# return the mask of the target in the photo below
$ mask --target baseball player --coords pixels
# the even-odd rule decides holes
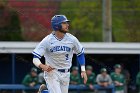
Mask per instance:
[[[87,77],[85,69],[85,64],[84,49],[83,47],[78,40],[78,39],[69,33],[67,33],[69,29],[69,21],[66,17],[65,15],[55,15],[51,20],[51,24],[54,31],[43,39],[32,52],[34,56],[33,58],[33,62],[35,66],[36,66],[44,71],[44,78],[46,82],[49,93],[68,93],[68,90],[70,78],[70,68],[72,64],[73,51],[76,53],[79,64],[80,62],[81,68],[81,76],[84,80],[84,83],[86,83],[87,79]],[[40,59],[43,55],[45,58],[45,65],[41,63]]]
[[[116,64],[114,67],[115,70],[116,71],[111,73],[111,77],[115,86],[115,93],[125,93],[124,90],[125,79],[123,74],[121,74],[121,72],[122,68],[120,64]]]

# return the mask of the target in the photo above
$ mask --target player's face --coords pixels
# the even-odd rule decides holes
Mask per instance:
[[[88,75],[92,74],[92,70],[86,70],[87,74]]]
[[[115,71],[117,73],[121,73],[121,68],[116,68]]]
[[[31,74],[32,77],[36,77],[37,75],[37,73],[32,71]]]
[[[107,72],[102,72],[102,75],[105,76],[107,75]]]
[[[76,71],[75,69],[72,73],[74,74],[72,75],[77,75],[78,73],[77,69]]]
[[[63,22],[62,25],[62,31],[67,32],[69,31],[69,23],[67,22]]]

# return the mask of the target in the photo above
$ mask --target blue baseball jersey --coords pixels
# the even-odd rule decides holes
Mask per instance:
[[[69,69],[71,67],[72,63],[73,52],[74,52],[78,55],[82,54],[84,51],[83,47],[75,36],[71,35],[70,33],[66,33],[62,39],[58,39],[55,35],[56,34],[52,33],[51,34],[45,37],[37,46],[33,51],[32,53],[40,58],[43,56],[45,57],[45,63],[49,65],[53,68],[60,69]]]

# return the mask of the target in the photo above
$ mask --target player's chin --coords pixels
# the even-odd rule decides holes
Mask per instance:
[[[69,30],[67,27],[66,29],[67,33]]]
[[[67,29],[63,30],[67,33],[69,30]]]

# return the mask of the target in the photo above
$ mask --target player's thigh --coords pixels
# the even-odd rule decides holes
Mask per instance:
[[[62,93],[68,93],[69,85],[65,85],[64,87],[64,85],[60,85],[60,86]]]
[[[61,82],[60,81],[60,86],[62,93],[68,93],[69,84],[70,78],[70,73],[62,73]]]
[[[43,73],[47,75],[44,75],[44,78],[46,82],[49,93],[62,93],[60,87],[60,81],[57,76],[57,74],[56,76],[54,72],[49,73],[45,72],[47,73]]]
[[[63,93],[61,90],[59,81],[53,80],[48,80],[47,82],[47,86],[49,93]]]
[[[114,93],[124,93],[124,91],[117,91]]]

